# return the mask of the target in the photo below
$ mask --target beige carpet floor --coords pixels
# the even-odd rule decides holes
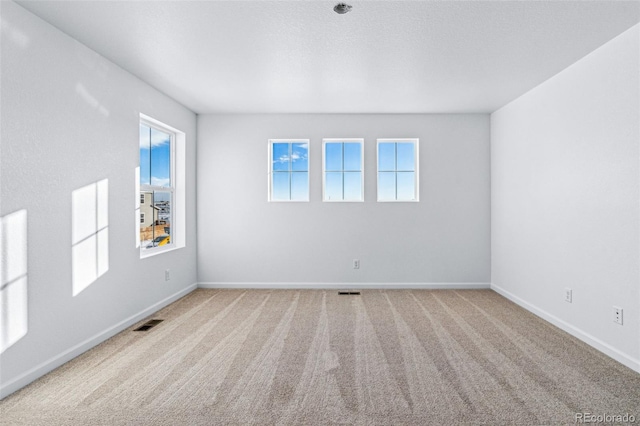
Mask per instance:
[[[576,413],[632,415],[640,422],[640,375],[489,290],[363,290],[361,296],[343,296],[328,290],[197,290],[152,316],[165,321],[145,333],[126,330],[0,402],[0,423],[11,425],[195,425],[234,424],[321,425],[329,424],[390,425],[516,424],[523,425],[574,424]]]

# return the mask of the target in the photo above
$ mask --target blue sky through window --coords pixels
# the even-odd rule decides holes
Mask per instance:
[[[417,197],[416,190],[416,143],[412,142],[378,142],[378,200],[383,201],[415,201]]]
[[[324,147],[324,171],[324,201],[358,201],[362,200],[362,144],[358,142],[339,142],[325,142]]]
[[[273,142],[271,148],[272,178],[271,199],[277,201],[308,201],[309,197],[308,182],[309,182],[308,167],[308,142]]]
[[[140,126],[140,184],[164,187],[171,187],[171,138],[170,134],[161,131],[141,123]]]

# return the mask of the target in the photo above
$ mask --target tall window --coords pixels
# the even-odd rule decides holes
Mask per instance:
[[[269,201],[309,201],[309,140],[269,140]]]
[[[378,139],[377,144],[378,178],[378,201],[418,201],[419,188],[418,187],[418,139]]]
[[[323,139],[323,201],[363,201],[363,139]]]
[[[140,246],[143,253],[163,250],[172,247],[173,243],[174,203],[175,184],[174,173],[175,143],[176,136],[174,132],[157,124],[141,119],[140,126],[140,209]]]

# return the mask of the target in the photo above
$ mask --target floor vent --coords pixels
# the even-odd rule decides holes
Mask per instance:
[[[163,321],[164,320],[158,319],[154,319],[145,323],[141,326],[133,330],[136,331],[146,331],[152,328]]]
[[[339,291],[338,294],[341,295],[360,295],[360,292],[358,291]]]

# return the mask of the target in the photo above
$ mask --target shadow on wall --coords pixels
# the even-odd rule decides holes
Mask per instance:
[[[72,194],[72,277],[73,297],[88,287],[109,270],[109,242],[108,179],[100,181],[75,190]]]
[[[27,278],[28,274],[27,255],[27,210],[20,210],[11,214],[2,217],[0,231],[0,273],[1,277],[0,296],[0,353],[2,353],[27,334],[28,330],[28,317]]]

